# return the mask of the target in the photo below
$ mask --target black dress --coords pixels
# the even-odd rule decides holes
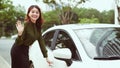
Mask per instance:
[[[27,23],[26,22],[24,29],[23,34],[22,32],[22,36],[19,36],[17,37],[13,46],[11,49],[11,59],[12,63],[11,61],[12,66],[11,64],[12,67],[10,68],[30,68],[29,55],[29,46],[33,44],[35,40],[38,40],[39,45],[41,50],[43,54],[43,57],[47,57],[47,50],[46,50],[44,42],[42,38],[41,31],[42,30],[38,31],[36,27],[36,26],[37,25],[31,22]]]
[[[21,45],[19,46],[14,44],[11,50],[11,57],[12,63],[11,68],[31,68],[29,67],[30,65],[28,52],[29,50],[29,46]]]

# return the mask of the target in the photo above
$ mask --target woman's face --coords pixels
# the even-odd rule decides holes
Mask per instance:
[[[29,14],[30,19],[34,24],[39,17],[40,15],[40,13],[37,8],[34,7],[34,9],[33,7],[29,13]]]

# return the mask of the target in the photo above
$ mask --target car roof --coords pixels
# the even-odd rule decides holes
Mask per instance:
[[[93,28],[104,28],[115,27],[119,27],[120,29],[120,25],[116,24],[66,24],[64,25],[56,25],[50,28],[43,32],[43,34],[49,31],[60,29],[63,30],[69,30],[67,31],[80,29]]]
[[[99,28],[112,27],[120,27],[120,25],[114,24],[67,24],[63,25],[58,25],[51,28],[52,29],[68,29],[66,28],[73,29],[78,29],[91,28]]]

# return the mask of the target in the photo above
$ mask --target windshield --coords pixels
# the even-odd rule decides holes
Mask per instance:
[[[113,28],[99,28],[85,29],[75,30],[75,32],[82,43],[85,50],[89,57],[93,58],[98,57],[105,57],[103,58],[112,57],[120,57],[120,28],[115,28],[111,27]]]

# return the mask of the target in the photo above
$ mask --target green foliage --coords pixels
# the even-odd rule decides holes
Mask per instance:
[[[0,0],[0,10],[2,10],[8,8],[10,6],[11,6],[12,3],[11,0]]]
[[[99,23],[99,20],[97,18],[87,19],[89,18],[84,18],[79,20],[81,21],[78,23],[83,24],[88,23],[86,24],[95,23]]]
[[[114,24],[114,10],[108,10],[110,11],[105,11],[101,12],[100,22],[103,23],[107,23]]]
[[[57,16],[58,12],[57,10],[52,10],[54,11],[50,11],[43,13],[44,20],[43,27],[43,31],[55,25],[59,25],[60,23],[59,17],[58,14]]]
[[[84,3],[88,0],[67,0],[67,2],[65,2],[62,0],[56,0],[58,1],[54,0],[43,0],[44,4],[45,3],[54,9],[59,11],[59,15],[58,15],[60,19],[62,25],[63,24],[69,24],[74,23],[77,21],[73,18],[76,17],[77,20],[78,18],[75,12],[72,11],[72,8],[74,8],[81,4],[82,3]]]
[[[79,20],[75,22],[78,23],[82,23],[80,24],[89,23],[114,23],[114,10],[112,10],[100,12],[96,9],[90,8],[91,9],[83,8],[74,8],[73,11],[74,12],[77,14]],[[43,14],[45,21],[44,25],[43,26],[44,28],[43,29],[45,30],[49,28],[49,27],[53,27],[52,26],[61,24],[61,22],[59,18],[60,13],[59,12],[58,10],[52,10],[54,11],[50,11],[43,13]]]
[[[83,8],[78,9],[80,8],[75,8],[74,11],[77,12],[77,13],[80,19],[81,18],[89,18],[94,17],[95,18],[99,18],[100,14],[100,13],[97,9],[89,8],[91,9]]]
[[[0,17],[1,15],[0,20],[0,36],[10,36],[16,32],[15,21],[16,23],[17,18],[21,16],[22,17],[26,16],[25,15],[25,12],[23,8],[18,8],[21,6],[15,7],[13,6],[11,0],[1,0],[0,3],[1,7],[0,5]]]
[[[113,25],[114,21],[114,10],[112,10],[100,12],[96,9],[91,8],[87,9],[88,8],[79,8],[81,9],[77,8],[74,8],[74,12],[76,12],[78,14],[79,18],[79,22],[81,22],[81,19],[85,19],[83,18],[88,19],[97,18],[98,21],[95,21],[95,23],[112,23]]]

